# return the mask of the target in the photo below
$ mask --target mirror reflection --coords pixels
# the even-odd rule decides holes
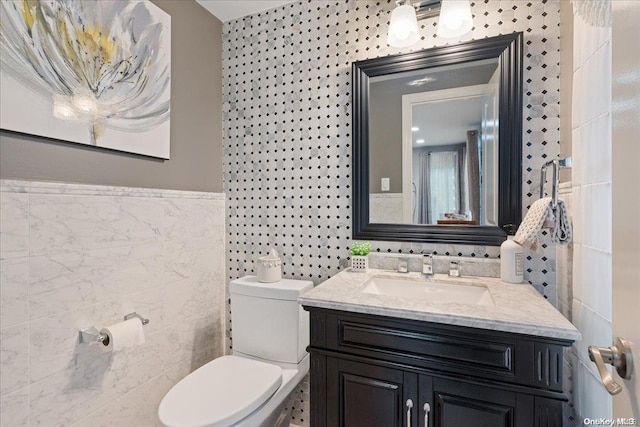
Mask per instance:
[[[372,77],[369,82],[369,214],[371,223],[462,225],[498,225],[498,132],[500,67],[498,58]]]

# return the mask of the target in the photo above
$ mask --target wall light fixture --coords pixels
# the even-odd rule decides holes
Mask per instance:
[[[473,22],[470,3],[469,0],[442,0],[440,13],[438,22],[437,33],[438,37],[451,38],[459,37],[469,32],[473,27]]]
[[[415,8],[411,5],[409,0],[406,0],[403,5],[401,1],[396,2],[397,7],[392,11],[387,39],[388,45],[394,47],[407,47],[416,43],[420,39],[419,30]]]
[[[415,44],[420,38],[416,7],[420,13],[421,18],[434,16],[438,9],[438,2],[440,11],[438,20],[437,35],[444,38],[456,38],[468,33],[473,27],[471,8],[469,0],[441,0],[440,2],[432,0],[423,0],[413,4],[408,0],[396,0],[396,7],[391,13],[387,42],[389,46],[402,48]]]

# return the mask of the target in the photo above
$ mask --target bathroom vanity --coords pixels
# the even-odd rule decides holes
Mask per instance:
[[[581,336],[574,326],[529,285],[512,285],[493,278],[450,278],[438,275],[428,279],[416,273],[403,274],[380,270],[370,270],[364,273],[342,272],[299,298],[299,303],[310,312],[311,396],[311,427],[359,426],[374,427],[439,427],[562,426],[562,407],[567,398],[563,392],[562,375],[563,350]]]

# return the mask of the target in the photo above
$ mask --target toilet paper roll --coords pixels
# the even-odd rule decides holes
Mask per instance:
[[[128,320],[118,323],[102,329],[100,333],[104,334],[108,337],[102,342],[102,349],[106,352],[114,352],[125,348],[143,344],[145,341],[143,326],[139,318],[133,318]]]

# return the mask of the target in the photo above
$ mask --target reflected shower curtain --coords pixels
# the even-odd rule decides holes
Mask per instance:
[[[446,213],[457,213],[459,208],[459,168],[458,153],[454,151],[446,151],[442,152],[419,153],[419,177],[417,201],[417,210],[418,224],[436,224],[438,219]]]
[[[430,200],[429,202],[430,194],[430,172],[429,161],[430,157],[428,152],[421,152],[419,155],[419,175],[418,179],[416,203],[417,203],[417,215],[416,222],[419,224],[429,224],[430,216]]]
[[[430,188],[429,203],[430,207],[429,218],[429,223],[435,224],[439,218],[443,218],[445,213],[457,213],[459,209],[459,170],[458,153],[454,151],[444,151],[442,152],[431,152],[429,162]]]
[[[468,208],[471,212],[471,218],[479,223],[480,223],[480,189],[481,185],[480,178],[480,169],[478,143],[479,138],[477,129],[471,131],[467,131],[467,140],[466,144],[468,176],[469,182],[467,187],[469,190],[468,195]]]

